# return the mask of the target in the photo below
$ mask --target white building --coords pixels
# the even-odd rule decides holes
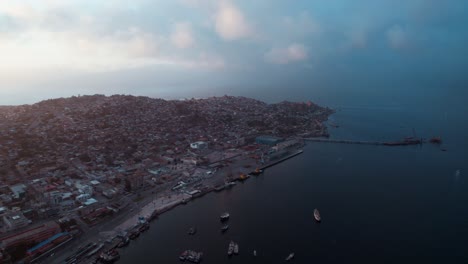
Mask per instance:
[[[205,149],[209,146],[208,145],[206,142],[200,141],[196,141],[198,142],[191,143],[190,146],[193,149]]]
[[[82,203],[86,202],[90,197],[91,199],[91,195],[89,194],[82,194],[78,195],[75,199],[77,201]]]

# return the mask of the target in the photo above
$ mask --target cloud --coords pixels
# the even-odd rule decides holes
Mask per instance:
[[[307,11],[303,11],[296,17],[287,16],[283,18],[283,24],[284,28],[283,29],[284,33],[289,34],[300,36],[305,36],[311,34],[316,34],[321,33],[322,29],[319,23],[314,19],[311,16]]]
[[[188,48],[193,46],[195,41],[194,40],[191,24],[187,22],[180,22],[175,24],[174,29],[170,37],[171,40],[174,45],[178,48],[183,49]]]
[[[302,61],[308,59],[308,53],[305,47],[301,44],[294,43],[284,48],[274,48],[265,54],[265,59],[269,62],[276,64],[285,64]]]
[[[252,35],[252,30],[249,24],[241,11],[229,1],[220,1],[218,8],[214,18],[215,24],[215,29],[219,36],[228,41],[240,39],[248,37]]]
[[[218,56],[209,55],[199,50],[181,54],[176,49],[186,49],[195,45],[191,23],[187,22],[180,22],[173,24],[172,32],[168,34],[163,34],[143,25],[139,25],[125,20],[125,16],[132,13],[121,13],[115,14],[124,21],[118,24],[108,20],[106,15],[121,10],[98,9],[93,12],[83,12],[79,14],[69,12],[82,1],[68,2],[49,0],[45,0],[47,4],[36,6],[26,2],[9,4],[0,2],[0,22],[8,21],[8,25],[0,23],[0,57],[3,61],[0,65],[0,71],[6,74],[19,73],[30,76],[36,76],[38,72],[68,71],[87,72],[101,72],[160,65],[171,67],[202,69],[219,69],[225,66],[224,59]]]
[[[391,28],[387,30],[386,35],[390,46],[395,49],[400,49],[406,47],[408,42],[408,39],[406,31],[399,25],[395,25],[391,27]]]

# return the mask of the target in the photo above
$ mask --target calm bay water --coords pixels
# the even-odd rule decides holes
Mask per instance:
[[[468,141],[465,136],[466,127],[465,112],[449,108],[411,111],[401,108],[348,108],[342,107],[330,119],[341,127],[330,129],[333,138],[372,140],[393,140],[412,135],[414,127],[417,136],[424,137],[442,135],[447,152],[441,151],[439,147],[427,144],[421,147],[396,147],[311,143],[306,146],[303,154],[271,168],[262,175],[221,193],[212,193],[162,215],[151,224],[151,229],[131,243],[129,247],[121,251],[122,257],[119,263],[179,263],[178,256],[185,248],[204,252],[203,263],[283,263],[290,252],[296,253],[295,263],[468,263],[468,163],[466,152]],[[220,233],[221,224],[218,216],[225,211],[231,212],[230,229],[224,234]],[[230,239],[240,244],[240,255],[228,259],[226,252]],[[313,221],[313,208],[319,208],[323,221],[319,225]],[[196,226],[199,232],[194,236],[187,236],[189,226]],[[255,248],[258,254],[255,259],[252,254]],[[460,170],[460,175],[456,175],[456,170]]]

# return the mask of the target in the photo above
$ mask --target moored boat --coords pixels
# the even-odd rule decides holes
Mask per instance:
[[[319,209],[314,209],[314,217],[317,222],[321,222],[321,216],[319,211],[317,210]]]
[[[241,175],[240,173],[239,180],[241,180],[242,181],[247,179],[248,177],[249,179],[249,175],[247,175],[243,173]]]
[[[148,223],[143,224],[141,227],[140,225],[139,232],[140,233],[147,231],[149,228],[150,227]]]
[[[132,240],[136,239],[139,235],[140,233],[136,230],[132,232],[129,236],[130,239]]]
[[[120,241],[117,245],[118,248],[121,248],[127,246],[129,244],[130,240],[128,237],[122,237],[121,243]]]
[[[258,168],[255,168],[257,169],[249,174],[251,174],[256,176],[262,174],[260,173],[264,173],[262,172],[264,171]]]
[[[227,225],[223,225],[221,229],[222,232],[226,232],[229,228],[229,225],[225,224]]]
[[[86,257],[89,258],[95,254],[104,247],[104,244],[101,243],[87,254]]]
[[[99,259],[104,263],[113,263],[120,259],[120,255],[118,251],[114,249],[112,249],[106,252],[101,254]]]

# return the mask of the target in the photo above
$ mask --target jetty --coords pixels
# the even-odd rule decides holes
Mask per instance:
[[[268,164],[264,166],[259,168],[260,170],[264,170],[265,169],[273,166],[291,158],[303,153],[303,150],[301,149],[294,152],[293,153],[286,156],[277,160],[269,162]]]
[[[332,143],[343,144],[350,144],[371,145],[393,146],[419,145],[423,144],[425,140],[419,139],[406,139],[401,141],[389,142],[370,141],[348,140],[333,139],[323,138],[304,138],[305,141],[312,142]]]
[[[370,141],[348,140],[330,139],[322,138],[306,138],[303,140],[310,142],[318,142],[333,143],[348,144],[352,144],[371,145],[384,145],[384,142]]]

